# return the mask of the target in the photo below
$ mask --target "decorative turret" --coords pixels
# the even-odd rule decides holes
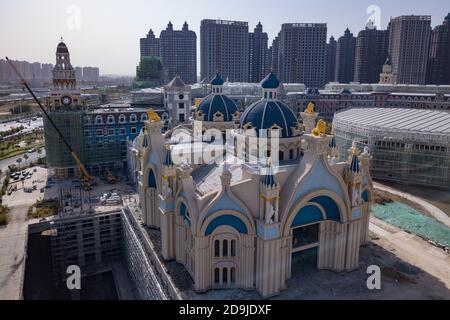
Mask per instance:
[[[260,184],[260,220],[267,224],[279,223],[279,202],[280,186],[277,182],[273,170],[272,161],[270,158],[268,161],[268,167],[266,168]]]
[[[167,201],[173,197],[173,190],[175,190],[176,176],[176,169],[173,162],[171,152],[171,148],[169,144],[166,147],[166,154],[163,162],[162,183],[162,195],[163,199]]]
[[[335,165],[337,163],[337,159],[339,155],[339,149],[337,145],[335,136],[333,136],[330,142],[329,147],[329,162],[331,165]]]
[[[355,141],[352,146],[349,150],[349,155],[348,166],[345,173],[345,178],[348,188],[349,194],[351,198],[351,202],[353,207],[357,207],[361,202],[361,192],[362,176],[361,172],[359,159],[360,151],[357,146]]]

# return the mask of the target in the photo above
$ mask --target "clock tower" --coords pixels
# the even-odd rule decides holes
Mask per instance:
[[[56,52],[56,64],[53,70],[53,89],[51,95],[47,104],[49,111],[73,111],[80,110],[82,104],[80,91],[77,88],[75,71],[70,62],[70,54],[68,48],[61,37],[61,42],[58,44]]]

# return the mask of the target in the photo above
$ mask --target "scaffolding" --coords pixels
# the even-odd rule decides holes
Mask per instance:
[[[345,160],[347,156],[346,150],[355,142],[362,150],[366,145],[370,148],[373,159],[371,165],[371,174],[376,179],[431,186],[450,188],[450,113],[425,110],[395,109],[353,109],[336,115],[333,124],[336,140],[341,152],[340,157]]]

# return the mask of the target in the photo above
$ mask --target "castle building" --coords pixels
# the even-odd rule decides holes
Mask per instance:
[[[180,149],[184,153],[197,142],[173,141],[174,132],[161,135],[162,121],[155,116],[146,122],[146,132],[138,138],[142,143],[137,154],[139,158],[139,192],[144,224],[161,230],[162,257],[168,261],[174,260],[183,265],[192,278],[196,292],[235,288],[257,291],[264,298],[275,296],[285,289],[301,256],[310,252],[316,256],[316,269],[349,272],[359,268],[359,248],[368,241],[368,229],[373,190],[369,168],[371,156],[367,147],[362,154],[355,145],[350,149],[347,161],[339,163],[336,158],[339,153],[334,137],[325,134],[326,122],[319,121],[316,127],[317,114],[311,104],[302,114],[303,125],[287,105],[277,99],[280,82],[272,72],[262,82],[262,99],[253,104],[235,121],[232,113],[235,109],[222,94],[223,80],[217,75],[211,82],[213,92],[199,105],[203,118],[198,114],[196,120],[211,126],[215,124],[222,130],[223,123],[229,123],[227,134],[232,137],[225,142],[226,157],[220,152],[215,152],[214,162],[193,163],[192,154],[180,160]],[[205,148],[218,145],[205,139],[199,143]],[[270,138],[266,144],[253,142],[266,136]]]

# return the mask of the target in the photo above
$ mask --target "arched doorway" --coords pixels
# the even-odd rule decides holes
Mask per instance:
[[[328,221],[341,221],[341,215],[339,207],[335,201],[330,196],[319,196],[312,199],[299,209],[294,216],[290,226],[290,234],[292,237],[292,274],[305,269],[317,269],[319,265],[319,256],[321,248],[321,234],[322,224]]]

